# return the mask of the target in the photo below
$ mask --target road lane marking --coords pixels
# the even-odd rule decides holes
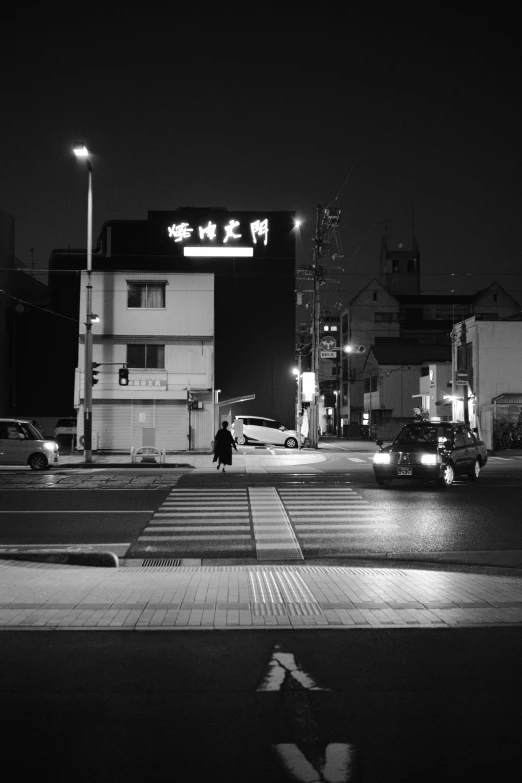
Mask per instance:
[[[0,511],[0,514],[112,514],[110,513],[119,514],[153,514],[155,510],[75,510],[48,510],[36,509],[32,510],[24,510]]]

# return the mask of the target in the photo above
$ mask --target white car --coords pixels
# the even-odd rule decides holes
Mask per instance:
[[[66,436],[70,439],[76,435],[77,429],[77,422],[76,418],[63,418],[58,420],[54,429],[53,436],[56,440],[60,436]]]
[[[235,437],[236,423],[239,419],[242,423],[242,435],[240,434],[237,439],[238,445],[259,444],[265,444],[285,446],[287,448],[298,448],[298,433],[294,430],[290,430],[285,427],[278,421],[264,417],[245,415],[235,416],[235,421],[231,428],[232,435]]]
[[[40,432],[28,421],[16,419],[0,419],[0,465],[27,465],[34,470],[44,470],[59,462],[59,446],[55,441],[45,440]]]

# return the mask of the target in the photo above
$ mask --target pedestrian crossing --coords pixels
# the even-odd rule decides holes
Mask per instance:
[[[353,550],[354,546],[360,547],[365,543],[373,548],[376,542],[380,543],[391,533],[394,539],[406,536],[398,524],[391,523],[385,513],[377,510],[355,490],[350,487],[327,487],[280,488],[279,492],[289,518],[293,526],[304,553],[310,556],[315,549],[321,551],[334,548],[341,551]]]
[[[174,487],[133,546],[128,556],[132,558],[147,557],[180,557],[184,558],[229,557],[254,557],[254,541],[251,528],[250,511],[247,489],[243,488],[236,489],[224,488],[209,489],[205,488],[189,489]]]
[[[270,559],[295,561],[330,549],[345,553],[363,548],[367,551],[381,547],[391,540],[408,536],[403,530],[350,486],[325,485],[321,486],[304,486],[221,488],[174,488],[153,516],[126,556],[130,558],[251,558],[265,562]]]

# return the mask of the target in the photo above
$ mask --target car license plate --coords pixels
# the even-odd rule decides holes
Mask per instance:
[[[400,467],[396,470],[398,470],[398,475],[403,476],[411,476],[412,474],[412,468],[410,467]]]

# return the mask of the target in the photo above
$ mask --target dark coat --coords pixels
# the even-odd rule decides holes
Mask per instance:
[[[232,435],[227,429],[220,429],[215,436],[214,453],[213,462],[219,461],[221,463],[227,465],[232,465],[232,447],[237,451],[236,445]]]

